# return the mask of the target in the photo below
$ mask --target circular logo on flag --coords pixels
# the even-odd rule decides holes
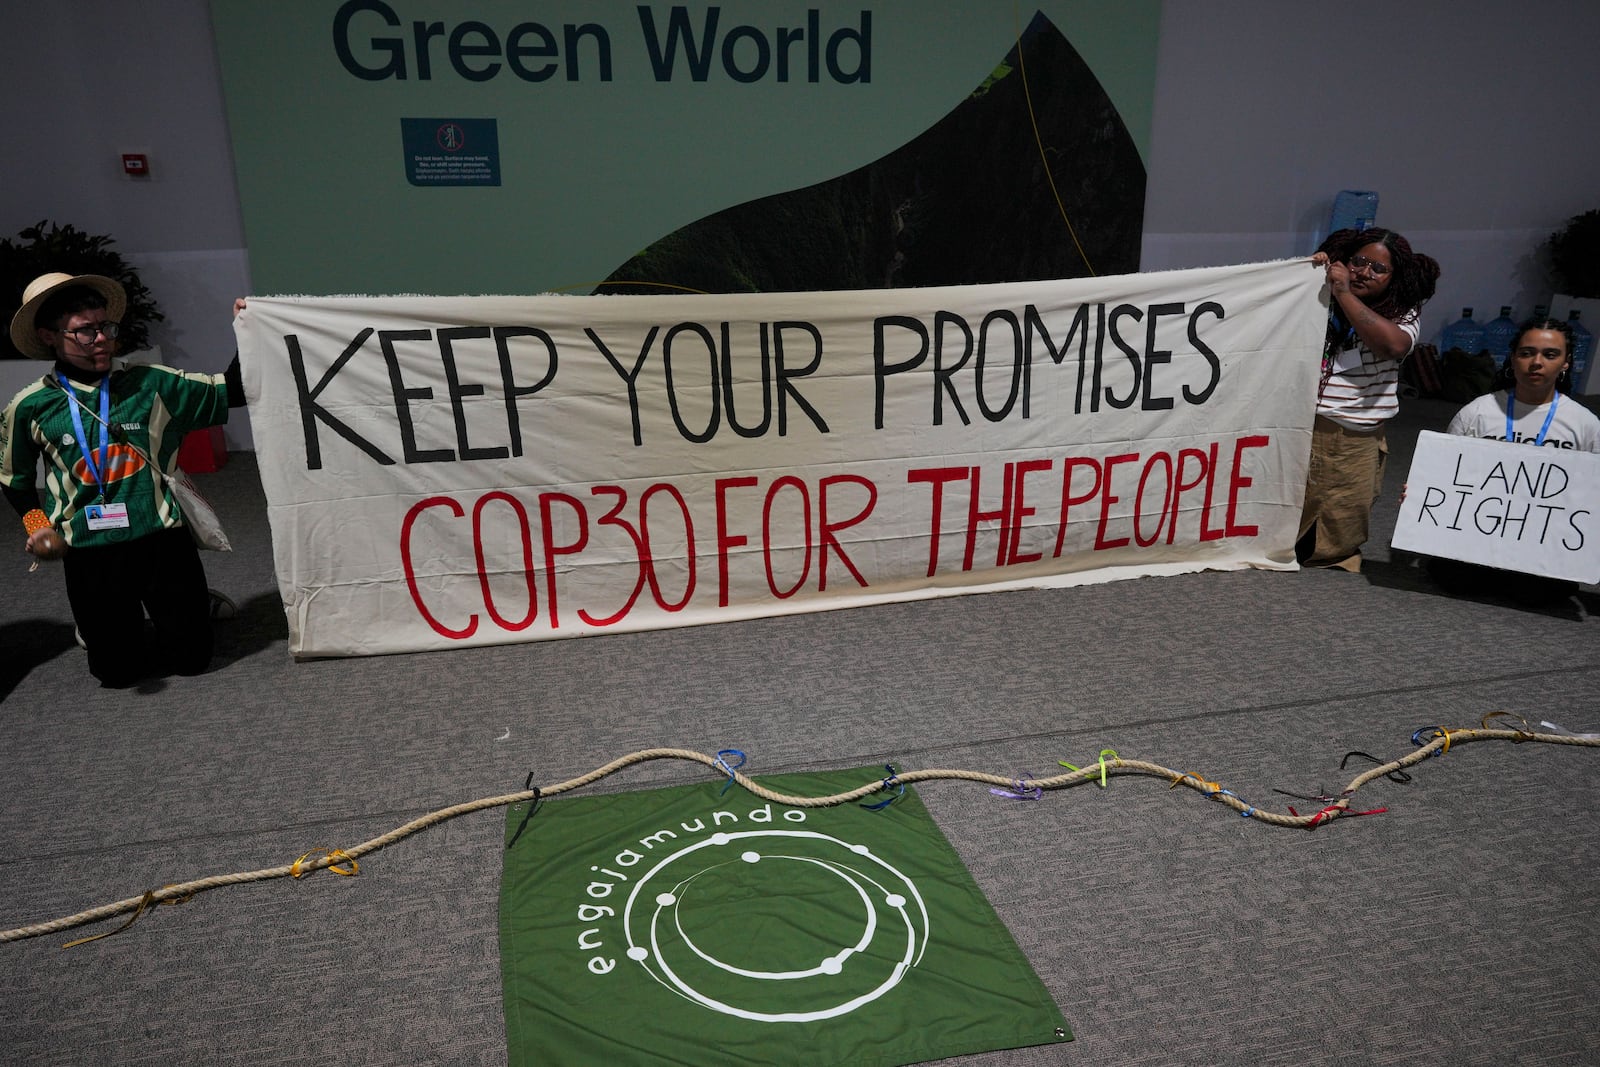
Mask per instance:
[[[908,877],[867,849],[815,831],[771,830],[715,834],[662,859],[636,882],[623,913],[628,958],[645,967],[656,980],[709,1009],[747,1019],[772,1022],[821,1020],[845,1014],[886,994],[920,961],[928,936],[928,915],[922,896]]]

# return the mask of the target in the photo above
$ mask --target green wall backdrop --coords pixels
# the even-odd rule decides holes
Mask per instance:
[[[1094,273],[1136,268],[1159,16],[1159,0],[1045,0],[1029,6],[956,0],[872,0],[847,4],[738,0],[712,5],[560,0],[350,0],[343,2],[212,0],[254,287],[261,294],[586,292],[668,236],[726,210],[856,173],[867,186],[877,182],[863,168],[911,144],[1012,69],[1005,61],[1029,27],[1047,29],[1071,46],[1051,53],[1085,65],[1103,96],[1079,103],[1082,81],[1068,82],[1030,50],[1020,60],[1028,79],[1005,77],[1017,130],[1037,128],[1046,146],[981,136],[993,117],[969,118],[967,130],[922,143],[939,158],[939,181],[962,169],[1027,186],[1028,228],[1066,246],[1106,234]],[[477,149],[490,122],[498,141],[498,184],[414,185],[404,119],[425,120],[418,131],[452,125]],[[863,285],[857,274],[795,280],[757,271],[787,288]],[[986,235],[981,227],[953,242],[922,242],[950,260]],[[1116,223],[1089,208],[1099,189],[1119,195]],[[872,284],[926,284],[946,277],[926,268],[902,279],[885,274]],[[927,162],[899,172],[917,196],[926,195]],[[787,224],[808,229],[834,224],[812,205]],[[1063,269],[1049,258],[1030,257],[1012,276]],[[1078,165],[1103,142],[1118,149],[1086,173]],[[1052,135],[1063,115],[1081,108],[1091,121]],[[765,287],[759,279],[714,279],[701,288]],[[1062,224],[1062,214],[1078,219],[1076,236]],[[949,280],[1005,280],[951,274]],[[1088,139],[1053,145],[1054,136]]]

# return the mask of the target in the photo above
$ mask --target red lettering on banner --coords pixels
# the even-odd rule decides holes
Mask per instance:
[[[1016,485],[1009,543],[1005,545],[998,565],[1003,566],[1037,561],[1042,559],[1042,551],[1023,555],[1020,551],[1020,541],[1025,519],[1034,515],[1037,509],[1025,505],[1026,487],[1026,475],[1036,471],[1047,471],[1053,468],[1053,460],[1031,460],[1017,464]]]
[[[1233,468],[1230,476],[1228,505],[1226,511],[1226,528],[1228,536],[1255,536],[1259,529],[1254,525],[1236,525],[1235,520],[1238,503],[1238,491],[1253,484],[1253,479],[1241,475],[1243,451],[1247,448],[1258,448],[1266,446],[1269,442],[1269,438],[1263,434],[1239,438],[1235,443]]]
[[[584,626],[598,629],[617,625],[637,611],[646,585],[655,608],[668,613],[685,610],[696,596],[696,514],[677,485],[652,483],[635,500],[621,484],[590,485],[587,497],[551,490],[520,497],[505,489],[486,490],[471,500],[469,526],[467,502],[447,496],[426,497],[410,507],[400,525],[399,544],[406,584],[419,615],[436,634],[457,641],[477,636],[483,614],[503,633],[526,631],[540,617],[539,576],[543,571],[544,620],[550,631],[559,631],[561,582],[588,565],[601,580],[568,584],[568,595],[581,588],[584,601],[575,612]],[[1045,537],[1050,522],[1029,524],[1044,503],[1047,514],[1058,506],[1054,556],[1064,554],[1067,529],[1093,530],[1093,552],[1176,543],[1179,515],[1198,513],[1185,529],[1196,542],[1259,536],[1259,526],[1240,522],[1240,509],[1256,479],[1245,470],[1248,452],[1272,444],[1266,434],[1235,438],[1228,471],[1219,465],[1220,442],[1170,451],[1062,457],[1058,482],[1051,476],[1056,460],[1040,458],[1000,463],[998,499],[982,500],[984,467],[958,466],[908,470],[907,485],[928,484],[931,521],[927,577],[937,575],[947,490],[966,482],[965,521],[951,516],[961,535],[961,571],[976,570],[977,537],[986,525],[996,535],[996,569],[1042,561],[1042,545],[1029,551],[1023,536]],[[753,564],[759,551],[768,596],[786,601],[808,588],[827,593],[834,559],[862,589],[872,584],[851,557],[846,532],[868,521],[878,502],[878,486],[866,476],[837,473],[812,482],[788,472],[768,482],[756,474],[716,478],[711,484],[711,514],[700,515],[700,525],[714,523],[718,609],[761,596]],[[471,611],[464,620],[441,618],[441,605],[461,605],[460,579],[448,561],[462,558],[470,542],[483,612]],[[412,547],[422,533],[430,538],[420,559],[447,561],[442,573],[418,577]],[[508,578],[522,581],[529,601],[523,614],[503,611],[497,601],[518,598]],[[662,589],[664,563],[670,575],[682,568],[682,592],[674,600]],[[529,516],[536,499],[539,517],[537,549]],[[1225,515],[1220,529],[1211,525],[1214,502]],[[1044,502],[1052,484],[1060,489],[1059,505]],[[1219,500],[1218,483],[1226,481],[1226,502]],[[1203,496],[1202,508],[1185,502],[1192,496]],[[748,563],[736,573],[734,558]]]
[[[418,611],[436,632],[447,638],[459,640],[471,637],[478,627],[478,615],[472,615],[467,625],[459,630],[451,630],[438,620],[428,609],[422,598],[416,579],[410,548],[412,528],[418,516],[425,510],[435,507],[448,507],[458,519],[464,515],[464,511],[458,502],[448,497],[430,497],[416,503],[408,511],[402,522],[400,541],[400,551],[407,584]]]
[[[768,588],[777,599],[787,599],[799,591],[809,575],[813,548],[810,497],[804,481],[793,475],[785,475],[777,480],[769,489],[763,504],[763,554]],[[771,523],[774,499],[780,490],[792,486],[800,495],[800,511],[803,524],[803,542],[805,552],[800,574],[793,585],[785,591],[780,591],[776,584],[771,551],[773,540]]]
[[[1159,540],[1166,516],[1169,512],[1175,516],[1177,510],[1172,507],[1174,471],[1171,455],[1165,452],[1153,454],[1146,463],[1140,479],[1134,504],[1133,537],[1136,544],[1141,547],[1149,547]],[[1147,539],[1141,536],[1140,517],[1150,475],[1158,464],[1165,467],[1166,486],[1161,504],[1160,517],[1162,521],[1157,523],[1155,534]]]
[[[1227,500],[1223,527],[1213,527],[1212,511],[1220,476],[1219,443],[1172,452],[1124,453],[1101,458],[1070,456],[1061,460],[1060,495],[1053,559],[1066,552],[1066,539],[1077,509],[1090,504],[1090,515],[1075,520],[1079,525],[1094,522],[1093,551],[1113,550],[1134,544],[1145,549],[1163,540],[1169,545],[1176,543],[1178,518],[1187,510],[1198,510],[1196,543],[1259,535],[1259,526],[1237,522],[1241,491],[1254,483],[1243,471],[1245,450],[1270,445],[1270,437],[1255,434],[1235,440],[1232,468],[1227,472]],[[907,474],[907,484],[927,483],[931,486],[928,578],[937,574],[946,485],[968,482],[967,518],[961,571],[973,571],[980,522],[1000,523],[996,568],[1031,563],[1042,558],[1042,552],[1022,552],[1022,538],[1028,527],[1025,520],[1039,510],[1027,503],[1027,476],[1054,469],[1053,460],[1038,459],[1008,463],[1003,466],[1000,507],[985,511],[980,501],[981,467],[947,467],[910,470]],[[1117,516],[1112,507],[1124,500],[1132,473],[1115,482],[1119,466],[1140,464],[1131,516]],[[1203,489],[1203,507],[1184,506],[1186,494]]]
[[[757,485],[758,479],[753,476],[741,476],[739,477],[718,479],[715,484],[715,494],[717,529],[717,548],[719,564],[719,581],[718,606],[725,607],[729,604],[729,576],[728,549],[748,544],[748,537],[729,533],[727,526],[727,490]]]
[[[1001,500],[998,509],[986,511],[980,509],[981,489],[981,468],[975,466],[970,468],[971,488],[969,495],[969,503],[963,571],[970,571],[973,567],[979,523],[986,521],[999,521],[1001,525],[999,533],[996,566],[1004,566],[1006,548],[1010,540],[1010,526],[1015,473],[1013,463],[1006,463],[1002,470]]]
[[[1210,447],[1209,458],[1206,452],[1191,447],[1180,450],[1175,479],[1174,505],[1170,513],[1167,543],[1173,545],[1179,509],[1176,504],[1183,493],[1195,488],[1205,481],[1206,491],[1200,518],[1198,540],[1202,542],[1219,539],[1223,536],[1223,531],[1209,529],[1209,518],[1212,500],[1211,482],[1208,476],[1216,466],[1217,446],[1214,442]],[[1183,477],[1184,465],[1191,457],[1199,462],[1199,470],[1193,482],[1186,482]]]
[[[633,545],[638,565],[636,578],[632,589],[623,606],[613,615],[596,618],[585,609],[579,609],[578,615],[587,624],[598,627],[609,626],[621,620],[631,610],[646,582],[647,552],[644,541],[636,528],[626,520],[619,517],[628,500],[627,491],[618,486],[601,485],[591,487],[591,494],[597,497],[611,495],[615,497],[616,505],[596,522],[602,526],[616,525],[626,533]]]
[[[854,475],[837,475],[823,478],[819,483],[819,499],[821,543],[821,551],[819,571],[819,591],[826,591],[828,549],[832,547],[858,584],[864,588],[869,584],[857,569],[834,535],[838,531],[851,528],[867,518],[875,506],[878,494],[875,484],[863,477]],[[853,484],[866,488],[868,495],[866,503],[853,517],[835,522],[829,519],[829,489],[839,484]]]
[[[1095,551],[1125,546],[1129,541],[1129,537],[1122,537],[1107,541],[1105,536],[1110,514],[1111,505],[1122,499],[1111,492],[1113,469],[1116,465],[1136,461],[1139,457],[1138,453],[1113,455],[1105,460],[1103,469],[1100,519],[1095,541]]]
[[[1067,532],[1069,528],[1068,521],[1070,508],[1093,499],[1099,494],[1102,477],[1100,464],[1097,460],[1080,457],[1069,457],[1064,462],[1062,483],[1063,489],[1057,537],[1052,558],[1059,558],[1062,553]],[[1073,476],[1076,469],[1084,466],[1089,467],[1094,475],[1094,481],[1085,493],[1075,496],[1072,491]]]
[[[944,485],[949,482],[963,480],[968,476],[968,469],[964,467],[950,467],[908,471],[908,484],[926,482],[932,484],[931,501],[931,535],[927,576],[932,577],[937,573],[939,541],[942,519]]]
[[[640,524],[645,550],[645,564],[653,598],[659,607],[670,613],[681,611],[688,604],[694,593],[696,581],[696,558],[693,525],[687,503],[679,490],[668,482],[653,485],[642,494],[640,500]],[[682,598],[675,603],[667,603],[661,592],[652,544],[649,508],[651,500],[659,491],[670,495],[678,506],[683,519],[685,548],[684,554],[687,570],[685,588]]]
[[[549,623],[551,631],[559,628],[557,597],[557,582],[556,556],[580,553],[589,541],[586,512],[581,501],[567,494],[553,492],[540,494],[541,531],[544,543],[544,561],[547,585],[547,602],[549,606]],[[556,544],[552,508],[552,504],[556,502],[564,503],[573,509],[579,528],[577,540],[569,544]]]
[[[533,574],[533,549],[527,512],[519,500],[502,491],[491,491],[479,498],[473,509],[473,538],[475,557],[485,607],[494,622],[503,629],[515,632],[527,628],[532,622],[537,612],[537,597]],[[527,614],[520,622],[511,622],[500,615],[494,603],[489,582],[483,544],[481,515],[485,506],[495,500],[505,501],[513,509],[518,521],[524,566],[524,573],[529,600]]]

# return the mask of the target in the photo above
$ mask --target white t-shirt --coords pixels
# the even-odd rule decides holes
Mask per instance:
[[[1398,384],[1401,359],[1383,359],[1376,355],[1358,338],[1342,351],[1335,353],[1325,371],[1318,395],[1316,412],[1349,429],[1360,431],[1372,430],[1398,413]],[[1415,346],[1419,333],[1419,314],[1414,308],[1395,323],[1409,338],[1407,353]]]
[[[1558,394],[1553,401],[1556,409],[1545,436],[1543,446],[1600,453],[1600,420],[1579,402],[1568,396]],[[1450,434],[1506,441],[1506,409],[1508,394],[1503,390],[1478,397],[1460,410],[1447,427]],[[1516,402],[1513,407],[1512,442],[1535,444],[1552,404],[1532,406]]]

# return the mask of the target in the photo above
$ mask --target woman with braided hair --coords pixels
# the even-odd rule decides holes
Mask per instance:
[[[1441,268],[1433,258],[1413,251],[1405,237],[1388,229],[1334,231],[1319,247],[1312,262],[1326,267],[1331,303],[1316,410],[1311,457],[1296,554],[1301,564],[1360,571],[1360,546],[1367,540],[1370,512],[1381,491],[1387,449],[1385,423],[1398,412],[1399,366],[1415,344],[1419,333],[1419,309],[1434,293]]]

